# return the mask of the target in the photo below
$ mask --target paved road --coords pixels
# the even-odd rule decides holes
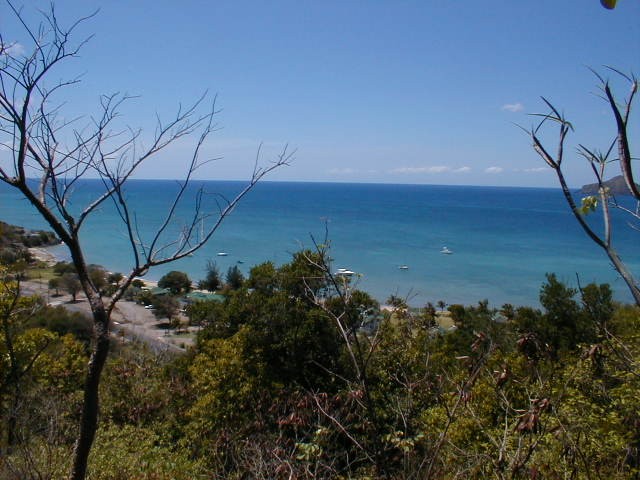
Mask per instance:
[[[121,300],[117,304],[112,315],[112,321],[111,332],[113,336],[123,340],[138,340],[145,343],[157,351],[184,352],[186,346],[192,345],[193,341],[190,337],[181,336],[162,328],[162,323],[153,315],[152,311],[146,309],[142,306],[132,302]],[[37,281],[23,281],[21,285],[21,291],[27,295],[37,294],[43,297],[49,305],[54,306],[60,305],[71,311],[76,311],[90,315],[90,308],[87,300],[83,295],[79,295],[77,302],[71,303],[71,297],[67,294],[55,297],[51,296],[51,292],[47,288],[45,284]]]

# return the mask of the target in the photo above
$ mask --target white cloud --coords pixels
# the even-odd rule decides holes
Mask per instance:
[[[353,174],[357,172],[355,169],[351,168],[336,168],[328,170],[328,173],[334,175],[349,175]]]
[[[501,167],[496,166],[492,166],[485,169],[485,173],[493,174],[497,174],[502,172],[505,170]]]
[[[442,173],[447,172],[451,170],[451,168],[447,166],[421,166],[419,167],[400,167],[392,170],[388,173],[410,174],[421,173]]]
[[[522,103],[516,102],[518,103],[510,104],[506,104],[501,107],[502,110],[511,112],[516,113],[524,110],[524,106]]]
[[[454,168],[444,165],[438,165],[434,166],[427,166],[405,167],[400,167],[389,171],[388,173],[395,174],[430,174],[453,173],[467,173],[471,171],[471,168],[469,166],[465,166]]]
[[[425,167],[427,173],[442,173],[447,172],[451,170],[451,168],[447,166],[432,166],[428,167]]]
[[[537,167],[535,168],[529,168],[523,169],[523,172],[530,173],[536,173],[548,171],[550,169],[547,167]]]
[[[1,45],[3,52],[3,54],[8,54],[12,56],[18,56],[24,53],[25,49],[22,45],[16,42],[14,43]]]

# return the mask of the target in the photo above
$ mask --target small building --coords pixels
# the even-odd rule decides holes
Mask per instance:
[[[224,302],[225,296],[217,293],[207,293],[200,291],[194,291],[189,293],[184,296],[183,301],[188,304],[200,301],[211,301]]]
[[[148,290],[151,294],[155,296],[159,296],[170,295],[171,293],[169,289],[158,287],[157,286],[149,289]]]

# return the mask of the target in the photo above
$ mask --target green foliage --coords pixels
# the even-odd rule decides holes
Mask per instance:
[[[74,303],[78,293],[82,290],[82,286],[78,277],[76,273],[67,272],[62,275],[60,280],[62,288],[70,294]]]
[[[226,284],[229,289],[233,290],[237,290],[241,288],[244,282],[244,277],[238,266],[234,265],[227,270],[226,277]]]
[[[82,286],[74,265],[68,262],[59,262],[54,265],[53,270],[54,274],[58,276],[50,280],[50,287],[57,291],[61,289],[65,290],[72,297],[72,301],[76,301],[77,294],[81,292]],[[96,288],[100,291],[104,289],[107,284],[106,279],[106,272],[100,265],[88,265],[89,278]]]
[[[69,393],[75,392],[81,390],[84,381],[85,367],[87,359],[87,346],[83,344],[73,335],[69,334],[65,334],[57,339],[37,360],[34,370],[38,377],[40,384],[49,389],[54,389],[58,392]]]
[[[0,263],[7,265],[13,265],[18,262],[22,262],[29,263],[33,260],[29,250],[18,246],[16,247],[0,247]]]
[[[82,388],[84,371],[87,359],[86,348],[75,336],[68,334],[60,336],[57,332],[42,327],[56,325],[59,319],[74,317],[66,312],[45,307],[37,297],[22,297],[17,284],[3,276],[0,282],[0,451],[18,452],[6,457],[0,456],[0,477],[5,478],[37,478],[34,469],[38,469],[40,475],[57,469],[57,461],[44,462],[41,458],[27,458],[34,455],[35,448],[42,452],[45,438],[50,451],[58,451],[58,441],[65,441],[71,419],[78,400],[77,392]],[[69,327],[64,325],[63,331]]]
[[[92,264],[88,266],[89,277],[95,288],[100,292],[104,293],[105,289],[108,285],[107,273],[104,268],[99,265]]]
[[[319,295],[328,291],[329,287],[325,273],[321,266],[325,259],[322,258],[322,254],[307,250],[294,253],[293,258],[291,262],[280,267],[279,272],[279,281],[282,289],[290,292],[293,296],[301,298],[311,295]]]
[[[154,316],[159,319],[168,319],[171,327],[173,328],[177,327],[177,317],[180,305],[178,301],[175,297],[168,295],[164,295],[160,296],[156,296],[153,303],[154,307],[153,312]]]
[[[473,306],[450,305],[457,328],[445,333],[433,327],[437,307],[428,304],[421,312],[399,301],[393,314],[381,317],[376,300],[357,290],[338,296],[313,253],[302,252],[281,268],[269,263],[255,266],[241,288],[228,292],[223,302],[201,301],[186,307],[191,322],[202,327],[194,349],[177,358],[163,357],[135,343],[118,344],[114,356],[106,363],[101,390],[101,415],[106,427],[99,432],[90,462],[90,478],[437,478],[577,478],[633,478],[638,475],[640,439],[638,435],[640,336],[640,309],[613,304],[609,286],[592,284],[575,291],[550,274],[540,290],[543,309],[505,305],[497,310],[484,300]],[[21,383],[14,438],[22,447],[0,460],[0,478],[34,478],[35,468],[47,479],[66,472],[86,358],[85,347],[78,339],[82,320],[60,308],[43,307],[36,299],[22,299],[16,310],[9,289],[0,310],[9,323],[17,365],[33,364],[26,375],[7,383],[8,360],[6,341],[0,345],[0,380],[6,385]],[[16,404],[11,388],[0,391],[4,425],[9,425],[8,405]],[[160,303],[170,295],[152,299],[157,311]],[[46,455],[57,456],[47,464]]]
[[[340,316],[344,326],[352,333],[361,327],[375,321],[379,312],[379,306],[378,302],[365,292],[356,290],[352,292],[346,300],[339,297],[330,298],[326,300],[325,306],[333,315]]]
[[[216,291],[222,286],[222,282],[220,276],[219,270],[216,263],[210,260],[208,260],[206,268],[206,274],[205,279],[200,281],[197,288],[206,290],[210,292]]]
[[[171,291],[172,294],[177,295],[191,291],[191,281],[186,273],[178,271],[171,271],[163,276],[158,282],[158,286],[161,288],[165,288]]]
[[[28,447],[21,450],[15,450],[5,455],[0,456],[0,477],[4,480],[47,479],[64,479],[69,471],[72,454],[72,446],[41,438],[31,438]]]
[[[44,306],[32,314],[25,322],[26,327],[41,327],[56,333],[61,336],[68,334],[72,334],[77,339],[88,346],[92,336],[93,324],[91,318],[82,313],[70,311],[61,306]]]
[[[28,264],[33,262],[33,257],[27,248],[34,247],[48,246],[60,243],[54,233],[45,231],[35,230],[27,230],[22,227],[15,226],[0,222],[0,264],[7,265],[12,265],[17,262],[24,262]]]
[[[224,337],[228,336],[232,333],[226,329],[225,325],[216,319],[225,317],[225,307],[221,302],[209,300],[211,301],[199,301],[189,304],[186,308],[186,313],[189,318],[189,324],[198,326],[207,327],[211,330],[210,335],[217,337]],[[222,329],[219,331],[213,331],[213,330]]]
[[[0,245],[23,245],[27,247],[47,246],[59,243],[59,241],[54,233],[49,231],[35,230],[28,230],[22,227],[8,224],[0,221]]]
[[[309,300],[305,283],[309,273],[317,277],[317,271],[309,269],[303,256],[297,255],[292,262],[277,269],[269,263],[254,267],[246,283],[251,289],[245,287],[229,292],[223,303],[211,302],[199,302],[187,308],[191,318],[206,325],[199,335],[197,348],[190,374],[193,379],[197,403],[188,411],[191,421],[189,439],[194,448],[204,448],[203,441],[213,442],[212,432],[234,425],[233,432],[255,431],[256,425],[263,424],[266,432],[277,432],[279,416],[272,409],[283,399],[301,389],[336,389],[332,373],[339,373],[340,346],[339,335],[324,310]],[[316,289],[323,288],[318,278],[312,278]]]
[[[436,309],[432,302],[428,302],[424,307],[422,311],[421,317],[423,328],[431,328],[436,326]]]
[[[364,292],[353,291],[341,299],[318,266],[321,259],[310,252],[301,252],[279,269],[269,262],[252,268],[248,279],[221,302],[197,302],[186,307],[191,323],[203,326],[194,351],[170,364],[138,346],[124,346],[105,368],[101,409],[107,428],[99,435],[90,464],[90,478],[278,478],[285,474],[294,478],[595,478],[633,478],[640,462],[637,413],[640,409],[637,367],[640,356],[640,314],[637,308],[614,306],[609,286],[592,284],[575,291],[550,274],[540,291],[543,310],[505,305],[497,310],[484,300],[473,306],[451,305],[449,309],[458,329],[444,335],[432,327],[437,308],[430,304],[419,313],[398,302],[395,313],[380,322],[377,303]],[[35,363],[26,386],[31,402],[21,421],[42,422],[43,399],[69,405],[65,418],[72,418],[85,360],[84,346],[66,333],[82,329],[63,309],[44,309],[18,335],[22,362],[47,341],[51,341]],[[72,438],[61,429],[50,449],[68,453]],[[30,449],[43,448],[42,436],[29,436]],[[346,329],[346,340],[336,328],[336,317]],[[166,296],[150,299],[157,309]],[[368,331],[359,328],[368,322],[378,327]],[[350,354],[360,360],[356,369]],[[313,295],[323,300],[314,304]]]
[[[102,414],[111,423],[115,425],[129,425],[151,427],[162,422],[167,422],[174,416],[182,412],[172,412],[173,401],[181,387],[179,377],[169,373],[167,365],[171,360],[149,350],[144,344],[135,343],[119,349],[116,355],[111,358],[106,365],[102,386],[103,401],[101,406]]]
[[[108,273],[107,277],[106,281],[110,284],[119,284],[124,278],[123,274],[119,272],[116,272],[112,273]]]
[[[145,305],[153,305],[158,297],[156,296],[147,289],[143,290],[138,289],[136,290],[132,289],[129,294],[139,303]]]
[[[50,290],[54,290],[54,296],[58,296],[60,295],[59,291],[62,283],[60,278],[58,277],[54,277],[48,280],[48,287]]]
[[[53,270],[56,275],[61,276],[62,276],[67,273],[71,273],[75,274],[76,272],[75,265],[74,267],[73,263],[67,262],[58,262],[53,266]]]
[[[407,303],[405,299],[395,295],[392,295],[387,298],[386,303],[392,307],[396,310],[406,310],[408,307]]]
[[[202,467],[187,455],[184,450],[177,449],[165,438],[148,428],[136,427],[128,425],[122,426],[113,426],[107,425],[99,430],[94,447],[89,459],[89,467],[88,480],[156,480],[160,479],[187,480],[206,477]]]
[[[275,265],[271,262],[265,262],[252,268],[247,282],[247,286],[263,294],[269,294],[274,292],[279,287],[278,276]]]
[[[598,204],[598,197],[594,196],[589,196],[581,198],[581,206],[578,211],[583,215],[588,215],[588,214],[596,211]]]
[[[584,312],[587,322],[595,327],[599,335],[603,335],[607,329],[607,325],[614,312],[613,295],[611,289],[608,284],[597,285],[592,283],[588,285],[581,290],[581,298]]]
[[[465,309],[463,305],[457,304],[453,304],[448,307],[448,310],[451,314],[452,319],[456,325],[460,325],[464,322],[465,314]],[[444,306],[440,307],[444,309]]]
[[[190,375],[194,379],[193,386],[197,400],[187,413],[195,424],[188,428],[194,433],[193,443],[200,443],[202,433],[211,433],[228,426],[241,429],[254,418],[258,418],[257,411],[262,389],[269,384],[265,371],[267,367],[262,359],[253,357],[248,350],[247,342],[249,334],[247,329],[242,329],[229,339],[212,339],[202,343],[190,369]]]
[[[558,281],[554,274],[547,274],[547,282],[543,284],[540,293],[540,302],[547,312],[543,314],[529,310],[519,310],[514,320],[521,333],[533,333],[542,344],[548,345],[553,355],[562,350],[575,350],[579,344],[593,342],[599,329],[605,325],[613,309],[611,292],[608,286],[590,284],[583,289],[582,306],[575,300],[577,290],[570,288]]]

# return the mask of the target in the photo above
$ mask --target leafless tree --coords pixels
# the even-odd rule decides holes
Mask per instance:
[[[97,428],[98,406],[98,386],[109,348],[109,320],[115,306],[135,277],[144,275],[153,267],[175,261],[192,254],[206,243],[238,202],[256,183],[272,170],[288,163],[291,157],[286,148],[268,165],[259,167],[260,149],[257,155],[252,176],[245,187],[231,200],[220,197],[208,203],[211,196],[201,189],[191,197],[188,188],[195,170],[211,161],[203,158],[203,145],[214,128],[215,100],[206,108],[206,95],[187,107],[179,107],[175,116],[166,123],[158,118],[153,136],[144,146],[142,131],[119,126],[119,112],[130,99],[127,95],[115,94],[101,97],[98,114],[83,122],[83,118],[69,120],[61,97],[78,83],[79,79],[57,80],[60,67],[76,56],[89,39],[73,42],[78,27],[96,14],[80,19],[67,28],[60,24],[53,7],[43,14],[40,24],[32,28],[23,12],[15,7],[10,0],[5,0],[9,10],[30,40],[30,46],[18,45],[0,36],[0,145],[9,155],[0,159],[0,180],[20,192],[34,207],[67,247],[92,312],[94,332],[84,391],[83,408],[70,479],[85,479],[88,457]],[[176,195],[152,238],[142,238],[132,206],[128,203],[125,189],[127,182],[140,166],[177,141],[192,138],[193,149],[186,162],[184,179],[179,182]],[[103,299],[90,277],[88,264],[81,246],[81,238],[88,219],[110,201],[118,213],[133,259],[133,266],[110,299]],[[84,178],[98,178],[103,191],[80,209],[70,203],[76,188]],[[193,201],[189,218],[176,217],[180,206]]]
[[[636,303],[640,307],[640,286],[627,266],[616,251],[612,238],[612,210],[619,210],[630,216],[633,228],[637,228],[640,221],[640,192],[634,178],[634,167],[629,144],[628,125],[633,101],[638,89],[638,80],[633,76],[629,76],[610,68],[613,73],[620,76],[630,84],[630,93],[622,104],[618,102],[611,88],[609,80],[594,72],[599,80],[603,98],[610,107],[615,121],[616,129],[616,136],[605,152],[579,145],[578,153],[588,161],[592,169],[598,188],[598,195],[583,197],[581,206],[577,205],[564,176],[563,167],[565,141],[568,133],[573,130],[572,124],[547,99],[542,99],[550,109],[549,113],[540,115],[542,119],[537,126],[528,131],[531,137],[534,149],[555,172],[566,200],[574,216],[589,238],[603,249],[615,268],[627,285]],[[636,208],[632,209],[625,206],[617,200],[615,194],[605,184],[605,169],[613,162],[617,162],[629,193],[636,202]],[[559,125],[559,137],[555,156],[544,146],[539,134],[541,128],[551,122]],[[584,217],[596,208],[599,202],[604,226],[602,234],[597,233]]]
[[[354,379],[342,378],[348,385],[368,424],[372,426],[368,433],[369,445],[359,442],[342,421],[322,408],[321,402],[315,396],[315,401],[319,411],[331,421],[353,444],[367,461],[375,466],[376,474],[386,476],[388,465],[385,465],[382,422],[379,416],[371,391],[370,364],[379,345],[379,330],[376,328],[372,335],[361,335],[358,331],[367,313],[351,307],[355,290],[351,274],[333,273],[329,249],[328,230],[325,230],[325,241],[319,244],[312,236],[315,252],[315,257],[308,256],[307,259],[314,268],[322,274],[332,294],[338,298],[340,307],[337,312],[327,307],[326,297],[319,295],[309,285],[309,279],[304,279],[308,296],[315,305],[322,309],[337,329],[345,347],[354,373]]]

